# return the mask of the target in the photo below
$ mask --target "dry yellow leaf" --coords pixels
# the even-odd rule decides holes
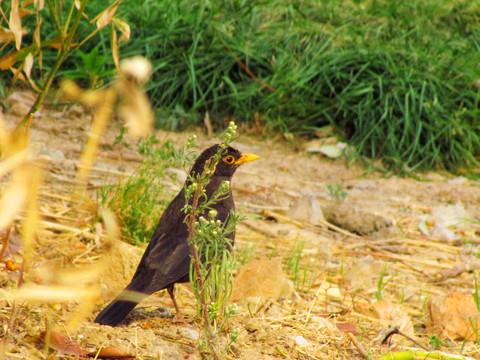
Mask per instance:
[[[32,53],[29,53],[26,57],[24,61],[24,66],[23,70],[29,80],[32,81],[31,76],[31,71],[33,67],[34,59]]]
[[[18,50],[20,50],[22,41],[22,30],[19,12],[19,0],[12,0],[12,4],[9,21],[10,29],[13,33],[15,38],[16,48]]]
[[[127,41],[130,39],[131,31],[130,26],[125,22],[119,19],[116,18],[112,19],[112,20],[116,27],[120,30],[122,34],[119,40],[119,42],[122,42]]]
[[[121,104],[119,110],[119,116],[123,119],[130,134],[135,137],[140,137],[148,135],[152,131],[153,125],[153,113],[148,99],[139,87],[130,83],[126,80]]]
[[[40,11],[44,9],[44,5],[45,1],[43,0],[34,0],[34,4],[36,9]]]
[[[117,10],[120,3],[120,2],[121,1],[117,0],[106,9],[102,12],[94,19],[91,21],[96,23],[99,30],[101,29],[110,23],[114,15]]]
[[[13,291],[7,291],[0,288],[0,298],[11,300],[21,300],[35,303],[38,302],[53,302],[80,301],[86,298],[91,298],[95,293],[92,288],[69,287],[65,286],[37,286],[39,285],[23,285],[19,290]]]
[[[112,46],[112,55],[117,71],[119,68],[119,61],[118,46],[117,35],[115,30],[113,30],[112,33],[112,40],[111,38]]]
[[[0,43],[8,43],[15,40],[15,38],[14,33],[10,30],[5,29],[1,31],[0,32]]]

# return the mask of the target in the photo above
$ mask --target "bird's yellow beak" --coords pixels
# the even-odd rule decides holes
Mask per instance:
[[[260,159],[260,157],[254,154],[242,154],[242,155],[234,164],[237,166],[241,165],[248,162]]]

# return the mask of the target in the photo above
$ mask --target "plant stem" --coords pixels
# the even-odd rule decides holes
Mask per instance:
[[[200,259],[198,255],[197,247],[194,241],[194,233],[195,221],[197,217],[197,213],[198,203],[202,187],[201,181],[199,181],[195,190],[192,205],[192,211],[189,217],[189,243],[194,265],[195,266],[196,278],[200,292],[201,305],[204,328],[207,334],[207,342],[214,359],[220,359],[222,358],[214,342],[214,335],[211,328],[208,316],[207,306],[205,296],[203,282],[201,275],[200,263]]]
[[[28,112],[16,127],[15,132],[17,132],[23,128],[27,128],[27,125],[32,118],[34,113],[38,110],[44,99],[55,77],[57,72],[64,60],[68,57],[71,43],[88,2],[88,0],[83,0],[78,10],[71,29],[62,45],[62,46],[52,67],[49,72],[41,91],[38,95],[34,103]],[[53,7],[51,7],[52,14],[58,29],[62,30],[56,18]],[[64,34],[60,34],[61,37]],[[48,1],[47,3],[51,5]]]

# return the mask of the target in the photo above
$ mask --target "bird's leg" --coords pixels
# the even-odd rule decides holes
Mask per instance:
[[[174,286],[173,284],[167,288],[167,291],[172,301],[176,311],[176,321],[182,322],[186,322],[185,321],[182,314],[181,313],[175,298],[174,293]]]

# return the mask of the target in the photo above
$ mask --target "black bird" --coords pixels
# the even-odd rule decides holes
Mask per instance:
[[[186,215],[182,209],[185,204],[184,186],[180,192],[169,205],[161,216],[155,231],[145,252],[129,285],[96,317],[95,322],[104,325],[116,326],[125,318],[142,299],[156,292],[166,288],[172,300],[178,316],[181,316],[174,295],[174,283],[189,282],[190,256],[190,248],[187,242],[188,234],[187,225],[184,221]],[[210,198],[225,180],[230,181],[237,168],[242,164],[258,159],[258,156],[251,154],[243,154],[232,147],[228,147],[217,164],[214,172],[206,188],[207,197]],[[196,160],[190,172],[190,175],[201,174],[207,161],[215,155],[220,149],[220,145],[214,145],[204,151]],[[229,212],[235,208],[233,197],[231,193],[213,206],[217,212],[217,219],[223,223],[227,218]],[[186,179],[186,186],[190,185],[190,180]],[[233,245],[234,232],[231,236]]]

